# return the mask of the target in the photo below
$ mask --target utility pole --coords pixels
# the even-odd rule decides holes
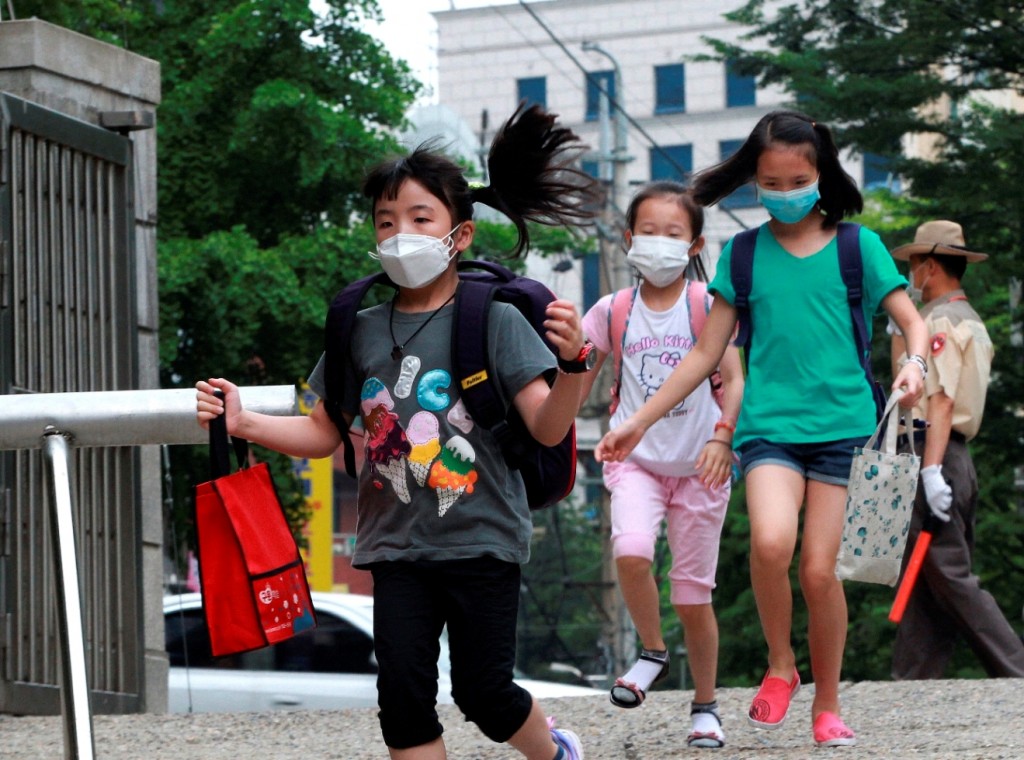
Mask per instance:
[[[623,96],[621,70],[617,60],[597,43],[585,41],[581,45],[584,51],[598,53],[611,61],[613,68],[615,103],[605,88],[599,96],[599,156],[600,176],[606,192],[602,219],[598,222],[601,292],[605,294],[627,287],[630,283],[630,270],[621,246],[625,226],[623,213],[628,203],[627,193],[626,164],[629,160],[627,149],[626,114],[621,106]],[[602,490],[600,517],[600,531],[604,539],[602,555],[601,592],[603,619],[601,639],[602,649],[606,654],[610,679],[624,672],[635,656],[636,634],[619,590],[609,537],[611,532],[610,501],[607,490]],[[599,400],[601,410],[600,425],[602,434],[607,432],[609,420],[606,405],[611,384],[611,362],[606,362],[593,397]],[[610,149],[612,126],[614,120],[614,148]]]

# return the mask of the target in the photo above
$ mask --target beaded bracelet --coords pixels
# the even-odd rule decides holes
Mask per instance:
[[[725,429],[731,432],[735,433],[735,425],[727,421],[719,420],[714,424],[714,430]]]
[[[915,354],[907,357],[906,363],[914,362],[919,368],[924,379],[928,373],[927,365],[923,357],[919,355]]]

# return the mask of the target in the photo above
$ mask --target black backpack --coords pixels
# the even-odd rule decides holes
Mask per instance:
[[[476,423],[491,431],[500,445],[504,458],[511,468],[518,470],[524,481],[529,508],[534,510],[551,506],[567,496],[574,486],[576,469],[576,442],[574,424],[559,444],[550,447],[541,445],[532,436],[512,404],[502,399],[488,363],[487,341],[490,304],[495,300],[513,305],[520,311],[554,353],[555,349],[545,338],[545,308],[555,297],[542,283],[516,274],[502,265],[480,260],[458,261],[460,285],[456,293],[452,340],[452,374],[466,408]],[[354,449],[343,414],[343,367],[349,356],[351,337],[357,313],[368,290],[377,284],[397,287],[383,272],[354,281],[335,296],[328,312],[325,330],[325,409],[341,433],[346,471],[356,477]],[[552,384],[557,371],[553,368],[544,378]]]
[[[882,386],[873,378],[867,329],[862,306],[863,292],[862,288],[863,270],[859,238],[860,225],[841,221],[837,228],[837,244],[839,264],[843,281],[846,288],[858,358],[872,391],[876,406],[876,419],[880,420],[886,404],[886,397]],[[733,237],[730,270],[739,325],[734,345],[744,348],[744,360],[749,363],[749,351],[753,326],[751,322],[749,306],[749,297],[752,287],[754,249],[759,228],[752,228],[739,233]]]

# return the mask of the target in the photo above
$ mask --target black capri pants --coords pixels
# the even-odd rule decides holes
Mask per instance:
[[[447,623],[451,662],[452,697],[463,714],[495,742],[505,742],[524,724],[532,707],[532,696],[513,682],[520,575],[520,565],[487,556],[473,559],[374,563],[368,566],[374,581],[374,633],[378,672],[379,719],[385,744],[393,749],[406,749],[435,741],[443,732],[436,710],[438,683],[437,664],[442,630]]]

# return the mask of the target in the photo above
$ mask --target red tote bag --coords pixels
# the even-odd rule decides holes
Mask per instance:
[[[243,439],[233,439],[240,468],[231,475],[225,418],[221,414],[210,425],[211,468],[215,479],[195,486],[196,525],[203,606],[213,656],[223,656],[268,646],[315,627],[316,621],[302,559],[288,526],[268,469],[264,462],[248,468],[248,444]]]

